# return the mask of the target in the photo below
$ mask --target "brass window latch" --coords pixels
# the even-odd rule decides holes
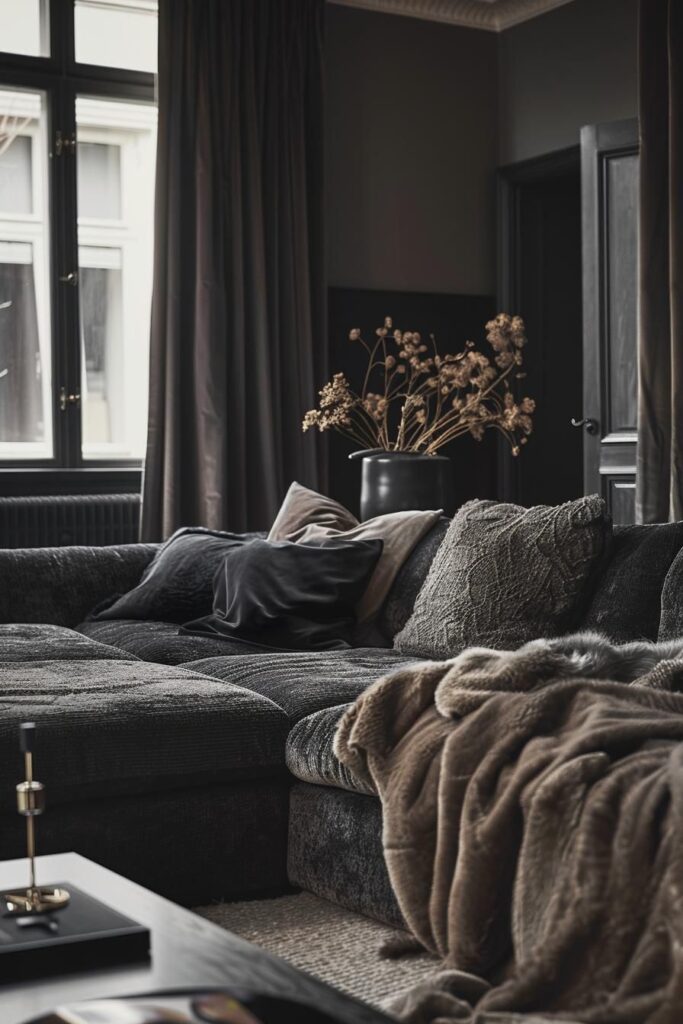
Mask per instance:
[[[54,149],[56,157],[59,157],[65,154],[69,154],[74,155],[76,150],[76,138],[75,134],[68,136],[60,130],[56,130]]]
[[[59,407],[61,412],[66,412],[69,406],[80,406],[81,395],[78,393],[68,393],[66,388],[62,386],[59,391]]]

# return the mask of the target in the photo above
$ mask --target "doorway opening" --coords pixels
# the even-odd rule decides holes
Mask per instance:
[[[521,392],[535,398],[534,430],[520,458],[514,458],[500,445],[498,489],[502,499],[528,506],[540,504],[556,505],[583,495],[583,429],[571,425],[581,420],[583,404],[581,157],[579,145],[499,169],[498,176],[498,305],[501,310],[520,315],[525,321],[529,343],[525,356],[526,375]]]

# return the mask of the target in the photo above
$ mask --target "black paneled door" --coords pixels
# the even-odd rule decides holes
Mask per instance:
[[[586,493],[599,493],[605,498],[615,523],[627,524],[635,522],[635,495],[637,400],[638,187],[638,120],[630,120],[583,128],[581,135],[582,165],[584,358],[583,410],[574,417],[577,428],[584,431],[584,485]]]

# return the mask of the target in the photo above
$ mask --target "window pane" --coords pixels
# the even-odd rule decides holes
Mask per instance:
[[[0,459],[44,458],[52,455],[51,414],[49,274],[49,240],[47,218],[47,142],[45,128],[45,96],[39,93],[0,89]]]
[[[156,108],[147,104],[79,97],[76,106],[78,143],[79,255],[80,309],[82,359],[82,402],[83,454],[85,458],[142,458],[146,442],[149,333],[152,265],[154,178],[156,141]]]
[[[0,51],[33,56],[49,56],[48,4],[47,0],[0,0]]]
[[[125,413],[125,403],[115,400],[121,397],[123,367],[121,273],[119,269],[81,266],[81,310],[85,372],[85,434],[88,444],[106,447],[113,438],[125,436],[125,424],[121,421]]]
[[[75,46],[76,60],[82,63],[151,72],[157,71],[157,0],[75,0]]]
[[[120,151],[120,146],[101,143],[78,142],[78,208],[80,217],[99,219],[121,219],[121,210]]]
[[[5,130],[5,143],[0,142],[0,211],[13,214],[32,214],[32,139],[25,135],[13,135],[11,130]],[[5,122],[9,123],[10,119],[6,117]]]

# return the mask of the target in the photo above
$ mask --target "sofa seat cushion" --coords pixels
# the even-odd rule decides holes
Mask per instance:
[[[0,808],[9,808],[15,803],[12,783],[23,778],[17,735],[19,722],[29,719],[36,722],[35,776],[48,787],[48,804],[180,788],[282,774],[288,719],[277,705],[256,693],[180,668],[129,661],[94,660],[4,663],[0,677],[0,777],[9,783],[0,789]]]
[[[379,648],[354,648],[340,651],[263,653],[253,656],[211,658],[191,663],[186,666],[204,674],[238,685],[269,698],[285,711],[291,721],[295,722],[319,710],[352,701],[377,679],[406,665],[414,663],[417,659],[403,656],[391,650]]]
[[[65,627],[47,624],[21,623],[17,624],[0,624],[0,663],[63,660],[110,660],[123,661],[139,660],[134,655],[86,637],[79,632]]]
[[[290,772],[299,780],[316,785],[329,786],[348,790],[354,792],[372,795],[376,793],[375,789],[364,780],[360,779],[349,769],[338,760],[333,749],[334,738],[339,720],[350,705],[344,704],[339,706],[323,709],[302,719],[295,724],[288,736],[286,748],[286,763]]]
[[[180,627],[174,623],[133,620],[84,621],[78,628],[80,633],[95,640],[118,648],[145,661],[169,665],[178,665],[204,658],[259,652],[259,648],[250,648],[240,643],[208,636],[183,635],[179,633]]]

